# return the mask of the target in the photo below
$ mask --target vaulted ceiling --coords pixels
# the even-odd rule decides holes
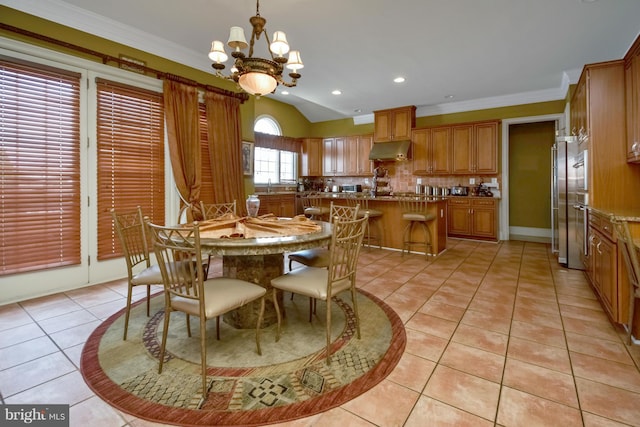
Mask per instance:
[[[305,65],[297,87],[291,88],[288,95],[283,95],[280,87],[272,97],[295,106],[312,122],[352,117],[364,121],[376,110],[407,105],[418,106],[418,116],[563,99],[570,83],[575,83],[584,64],[622,58],[640,32],[640,0],[262,0],[259,13],[266,19],[270,38],[275,30],[284,30],[292,48],[300,51]],[[256,0],[0,0],[0,4],[152,53],[198,69],[214,73],[207,55],[213,39],[227,41],[229,26],[241,26],[250,38],[249,18],[256,13]],[[256,44],[256,52],[266,55],[266,43],[261,39]],[[399,76],[405,77],[405,83],[394,83],[393,79]],[[340,90],[342,95],[333,95],[332,90]]]

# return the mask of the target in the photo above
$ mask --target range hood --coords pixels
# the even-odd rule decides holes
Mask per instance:
[[[374,143],[369,155],[369,160],[390,161],[402,161],[410,158],[410,154],[411,140],[404,140],[402,141],[397,141]]]

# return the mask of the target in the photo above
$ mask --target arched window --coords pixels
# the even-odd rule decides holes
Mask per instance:
[[[297,153],[279,149],[262,147],[256,146],[254,153],[254,184],[288,184],[295,183],[297,178]],[[254,132],[278,136],[282,136],[282,131],[277,121],[272,116],[262,115],[257,118],[254,124]]]
[[[272,135],[282,136],[282,132],[280,127],[277,121],[271,117],[266,115],[262,115],[257,118],[254,124],[254,132],[259,132]]]

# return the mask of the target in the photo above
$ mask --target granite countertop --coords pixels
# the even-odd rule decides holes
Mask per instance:
[[[410,197],[415,196],[415,193],[400,193],[392,195],[381,195],[373,197],[369,196],[369,193],[355,193],[341,192],[337,193],[331,192],[320,192],[319,197],[332,198],[363,197],[369,198],[372,200],[378,200],[385,201],[383,200],[396,201],[400,197]],[[429,196],[429,200],[438,201],[453,199],[487,199],[500,200],[500,197],[474,196],[454,196],[449,195],[445,196]]]
[[[633,222],[640,222],[640,212],[636,211],[619,211],[613,212],[589,206],[587,209],[603,216],[607,217],[611,220],[615,220]]]

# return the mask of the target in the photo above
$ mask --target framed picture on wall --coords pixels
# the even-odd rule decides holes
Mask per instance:
[[[254,145],[252,142],[242,141],[242,155],[243,171],[244,175],[253,175],[254,153]]]

